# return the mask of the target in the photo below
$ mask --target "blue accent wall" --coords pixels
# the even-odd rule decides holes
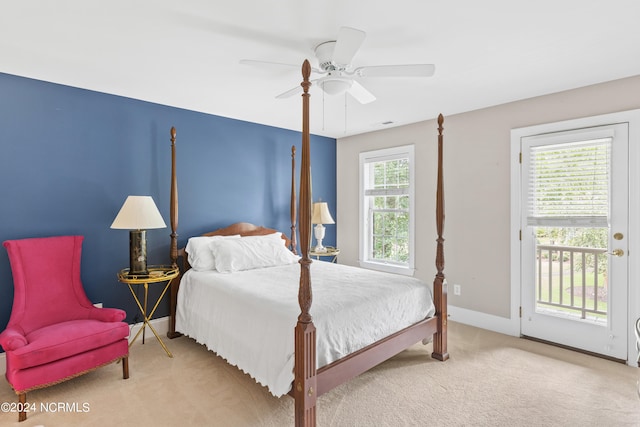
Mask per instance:
[[[128,231],[109,229],[127,195],[149,195],[153,197],[168,227],[147,232],[148,264],[166,264],[169,259],[170,127],[177,127],[177,166],[179,205],[179,245],[184,246],[188,237],[242,220],[290,232],[291,145],[297,146],[296,181],[298,185],[302,133],[226,118],[0,73],[0,179],[2,196],[0,200],[0,240],[73,234],[83,235],[82,280],[91,301],[126,310],[128,322],[139,321],[137,308],[127,287],[116,280],[116,272],[128,266]],[[335,220],[336,194],[336,140],[312,135],[311,146],[314,198],[327,201]],[[4,329],[9,319],[13,300],[13,281],[6,251],[2,247],[0,255],[0,330]],[[335,245],[335,226],[327,226],[326,245]],[[158,309],[154,317],[167,316],[168,297]],[[301,106],[289,114],[301,115]],[[159,293],[152,286],[151,299]]]

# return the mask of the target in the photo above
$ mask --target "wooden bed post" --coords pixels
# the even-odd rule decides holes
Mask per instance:
[[[311,181],[310,158],[309,111],[309,88],[311,84],[309,80],[311,69],[310,63],[305,59],[302,68],[303,81],[301,85],[304,92],[302,96],[303,104],[302,152],[300,190],[299,198],[300,202],[299,212],[300,216],[299,226],[302,257],[300,261],[301,269],[298,298],[301,311],[295,329],[295,357],[293,393],[295,400],[295,425],[309,427],[316,425],[316,404],[317,396],[316,373],[316,330],[309,312],[312,302],[312,295],[310,273],[310,266],[312,262],[309,256],[311,237]]]
[[[437,326],[437,331],[434,335],[433,340],[433,350],[432,357],[442,361],[449,359],[449,355],[447,351],[447,286],[444,273],[444,242],[443,233],[445,216],[444,209],[443,163],[443,117],[441,113],[438,117],[438,161],[437,184],[436,207],[436,221],[438,237],[437,242],[436,264],[437,272],[433,285],[434,303],[438,319]]]
[[[294,144],[291,148],[292,168],[291,191],[290,209],[291,221],[291,230],[290,239],[291,243],[290,248],[293,253],[297,255],[296,223],[297,213],[296,209],[297,205],[296,196],[295,166],[295,160],[296,148]]]
[[[178,197],[176,167],[176,130],[173,126],[170,131],[171,139],[171,176],[170,199],[170,226],[171,224],[170,258],[171,264],[173,268],[177,268],[178,250],[177,234],[178,216]],[[171,284],[170,299],[170,314],[171,312],[169,329],[166,335],[170,338],[174,338],[181,335],[175,332],[175,316],[177,301],[177,294],[179,282],[181,275],[173,279]]]

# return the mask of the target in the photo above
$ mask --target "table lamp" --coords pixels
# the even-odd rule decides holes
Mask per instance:
[[[112,224],[110,228],[115,229],[126,229],[130,230],[130,264],[129,275],[148,275],[147,264],[146,235],[146,229],[165,228],[166,225],[151,196],[128,196]]]
[[[322,245],[322,241],[325,236],[325,228],[323,224],[336,224],[332,217],[328,209],[328,204],[325,202],[317,202],[313,204],[312,224],[317,224],[314,228],[314,234],[317,241],[317,244],[314,250],[316,252],[327,252],[327,249]]]

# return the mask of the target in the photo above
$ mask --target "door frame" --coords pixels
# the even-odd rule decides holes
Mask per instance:
[[[635,342],[634,323],[640,316],[640,123],[640,109],[632,110],[589,117],[513,129],[511,131],[510,161],[511,165],[511,190],[510,201],[511,205],[510,248],[511,308],[510,312],[511,326],[514,335],[521,336],[521,320],[520,316],[521,298],[521,245],[520,234],[523,227],[521,223],[521,197],[520,156],[521,138],[532,135],[617,123],[629,123],[629,181],[628,268],[628,278],[627,365],[636,366],[637,353]]]

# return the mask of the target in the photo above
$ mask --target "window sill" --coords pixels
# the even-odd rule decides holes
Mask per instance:
[[[414,268],[400,266],[387,263],[383,263],[367,261],[360,261],[360,267],[368,269],[386,272],[408,276],[413,276],[415,271]]]

